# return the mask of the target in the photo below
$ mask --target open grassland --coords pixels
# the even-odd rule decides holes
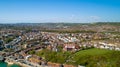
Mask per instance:
[[[97,55],[101,55],[111,52],[115,52],[111,50],[102,49],[92,48],[93,49],[89,49],[76,52],[75,55],[81,55],[79,56],[90,55],[92,56]]]
[[[101,49],[94,48],[92,49],[84,50],[76,52],[73,56],[72,54],[69,60],[72,60],[67,63],[69,63],[75,65],[83,65],[87,67],[120,67],[119,65],[120,63],[119,59],[120,61],[120,52],[118,51],[109,50]]]
[[[78,65],[82,65],[88,67],[120,67],[120,51],[108,50],[104,49],[90,48],[92,49],[81,50],[77,52],[73,53],[74,52],[55,52],[48,50],[45,49],[45,50],[40,51],[36,53],[38,56],[43,57],[48,61],[54,62],[62,64],[71,64],[76,66]]]

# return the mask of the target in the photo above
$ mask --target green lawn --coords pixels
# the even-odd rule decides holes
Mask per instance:
[[[87,67],[120,67],[120,51],[108,50],[104,49],[90,48],[92,49],[81,50],[75,53],[67,52],[55,52],[48,50],[45,49],[45,50],[40,51],[36,53],[38,56],[45,57],[46,60],[49,61],[57,63],[66,64],[79,65],[83,65]]]
[[[109,50],[103,49],[92,48],[92,49],[83,50],[79,51],[72,55],[71,56],[69,59],[71,61],[67,62],[68,64],[79,65],[85,65],[87,67],[120,67],[119,65],[120,63],[119,59],[120,61],[120,51]]]
[[[88,55],[92,55],[92,56],[96,55],[100,55],[105,54],[110,52],[114,52],[113,51],[104,49],[100,49],[94,48],[92,49],[82,50],[78,52],[75,53],[75,55],[82,55],[80,56]]]

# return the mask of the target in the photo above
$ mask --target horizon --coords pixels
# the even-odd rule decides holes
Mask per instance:
[[[39,23],[31,22],[17,22],[15,23],[0,23],[1,24],[89,24],[102,23],[120,23],[120,22],[82,22],[78,23],[70,22],[37,22]]]
[[[67,23],[86,23],[103,22],[120,22],[120,5],[120,1],[118,0],[0,0],[0,23],[6,24],[9,23],[49,23],[47,22],[58,23],[64,22]]]

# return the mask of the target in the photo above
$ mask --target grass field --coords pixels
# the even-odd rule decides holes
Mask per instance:
[[[67,63],[75,65],[83,65],[87,67],[120,67],[119,65],[120,63],[119,59],[120,61],[120,51],[109,50],[103,49],[92,48],[92,49],[83,50],[79,51],[74,54],[70,56],[69,61],[68,63],[67,61]]]
[[[38,52],[36,54],[39,56],[43,57],[48,61],[49,61],[62,64],[71,64],[76,66],[77,65],[82,65],[88,67],[120,67],[120,51],[108,50],[104,49],[90,48],[92,49],[81,50],[77,52],[73,53],[69,52],[55,52],[47,50],[46,49]]]
[[[111,50],[101,49],[94,48],[92,49],[82,50],[78,52],[75,53],[75,55],[83,56],[86,55],[92,55],[90,56],[95,55],[100,55],[112,52],[115,52]]]

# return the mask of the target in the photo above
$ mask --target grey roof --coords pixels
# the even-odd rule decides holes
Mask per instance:
[[[1,61],[5,58],[3,56],[0,56],[0,61]]]

